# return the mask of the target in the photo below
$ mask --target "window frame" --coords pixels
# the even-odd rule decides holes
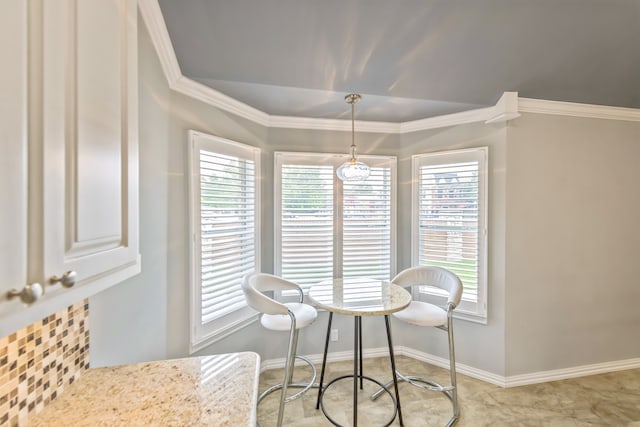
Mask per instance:
[[[200,195],[200,169],[199,162],[201,149],[214,153],[242,158],[254,162],[254,228],[253,232],[254,246],[254,271],[261,271],[261,241],[260,237],[261,227],[261,190],[260,186],[261,178],[261,152],[259,148],[193,130],[188,130],[188,159],[189,230],[190,242],[189,247],[190,267],[189,271],[190,329],[190,353],[197,351],[212,343],[221,339],[255,321],[255,312],[246,304],[240,308],[208,322],[202,322],[201,246],[200,237],[201,214]]]
[[[282,165],[291,163],[300,164],[332,166],[334,183],[334,225],[337,220],[342,225],[343,203],[343,183],[336,175],[335,170],[349,158],[345,154],[278,151],[274,153],[274,185],[273,189],[274,211],[274,274],[282,275],[282,211]],[[358,155],[358,159],[372,167],[390,167],[390,204],[391,208],[390,217],[390,275],[389,280],[396,274],[397,254],[397,156],[370,155]],[[334,239],[334,277],[342,277],[342,227],[334,227],[333,235]],[[303,286],[306,293],[308,286]],[[340,256],[335,252],[340,250]]]
[[[478,245],[477,300],[473,301],[463,293],[461,302],[454,312],[454,317],[480,323],[486,324],[488,315],[487,303],[488,279],[488,205],[489,180],[488,171],[489,165],[488,146],[472,148],[431,152],[412,155],[412,188],[411,192],[412,202],[411,245],[411,266],[419,266],[420,258],[420,235],[419,231],[420,215],[420,167],[427,165],[447,164],[474,161],[478,161]],[[413,298],[435,304],[442,307],[446,307],[446,297],[436,290],[423,287],[419,289],[413,289]]]

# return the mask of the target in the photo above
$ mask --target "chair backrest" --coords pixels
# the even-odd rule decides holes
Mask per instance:
[[[448,302],[455,307],[459,304],[463,290],[463,286],[461,280],[456,274],[446,268],[433,266],[419,266],[406,269],[401,272],[392,279],[392,283],[405,288],[413,286],[433,286],[447,291],[449,295]]]
[[[263,292],[282,290],[296,290],[301,292],[301,288],[297,284],[273,275],[265,273],[250,273],[244,277],[242,288],[245,298],[249,306],[260,313],[273,314],[288,314],[288,310],[287,306],[267,296]]]

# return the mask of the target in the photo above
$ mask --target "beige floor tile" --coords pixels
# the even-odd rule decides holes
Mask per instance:
[[[503,388],[458,374],[459,396],[461,416],[456,426],[526,427],[623,426],[640,427],[640,369],[636,369],[561,381],[510,388]],[[441,393],[426,391],[405,383],[400,383],[400,394],[404,423],[406,427],[444,426],[450,417],[452,409],[449,400]],[[285,408],[284,425],[299,427],[332,426],[320,410],[316,410],[317,389],[312,389],[301,398],[288,403]],[[393,405],[388,397],[384,396],[374,402],[369,399],[370,394],[377,389],[375,384],[365,380],[363,391],[359,392],[358,409],[358,425],[365,427],[382,426],[393,414]],[[339,423],[346,426],[352,426],[352,379],[344,379],[332,385],[325,395],[323,401],[326,411]],[[445,383],[448,378],[448,371],[407,357],[397,357],[397,366],[400,372],[429,377]],[[279,391],[263,399],[258,409],[258,418],[261,427],[270,427],[276,425]],[[365,359],[364,374],[383,382],[390,380],[391,374],[387,358]],[[352,372],[352,362],[336,362],[328,365],[325,377],[325,384],[332,379]],[[283,373],[281,369],[262,372],[260,379],[260,392],[273,384],[281,382]],[[296,369],[295,380],[304,380],[310,378],[310,369]],[[397,418],[392,425],[399,426]]]

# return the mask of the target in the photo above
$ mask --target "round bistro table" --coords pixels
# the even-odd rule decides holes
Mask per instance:
[[[385,389],[394,402],[395,408],[393,416],[386,426],[390,425],[396,417],[396,411],[401,427],[403,424],[390,325],[389,315],[407,307],[411,301],[411,295],[403,288],[385,280],[362,278],[337,278],[332,280],[322,282],[312,286],[309,291],[309,297],[316,306],[329,312],[329,316],[316,409],[321,408],[325,416],[333,425],[340,426],[324,409],[322,398],[326,390],[334,383],[345,378],[353,377],[353,427],[357,426],[357,409],[358,379],[360,379],[360,389],[364,379],[374,382],[384,388],[382,383],[370,377],[364,376],[362,370],[362,328],[361,317],[366,316],[384,316],[386,328],[389,353],[395,392],[395,400],[389,391]],[[333,315],[335,313],[354,316],[354,361],[353,375],[346,375],[334,379],[323,387],[324,376]]]

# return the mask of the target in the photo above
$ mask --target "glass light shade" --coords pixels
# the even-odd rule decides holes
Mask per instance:
[[[370,174],[370,168],[365,164],[356,160],[357,159],[353,158],[346,162],[339,167],[336,171],[337,177],[343,181],[351,181],[349,182],[366,180]]]

